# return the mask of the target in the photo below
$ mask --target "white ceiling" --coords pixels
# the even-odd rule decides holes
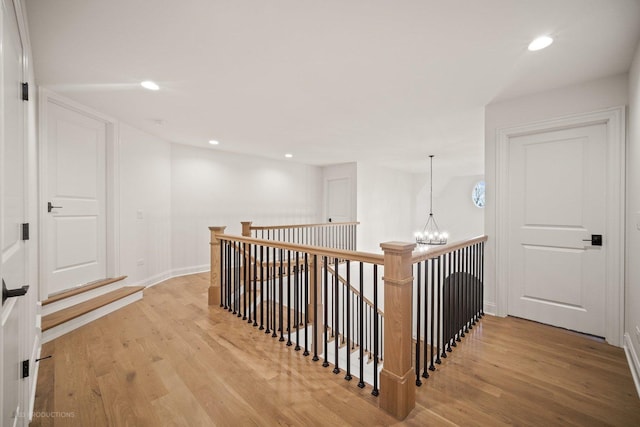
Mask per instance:
[[[626,72],[640,35],[640,0],[284,0],[262,1],[232,0],[26,0],[37,83],[146,131],[173,142],[281,159],[286,151],[294,154],[294,161],[318,165],[367,160],[413,172],[423,172],[427,165],[426,155],[433,153],[443,160],[454,159],[457,167],[470,173],[483,173],[484,106],[490,102]],[[533,37],[550,33],[556,41],[549,49],[533,53],[525,49]],[[159,83],[161,90],[153,93],[140,87],[138,82],[149,79]],[[221,141],[217,148],[207,145],[209,138]]]

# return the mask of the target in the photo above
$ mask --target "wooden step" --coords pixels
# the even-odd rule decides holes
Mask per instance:
[[[42,317],[42,330],[43,332],[76,318],[121,299],[140,291],[145,288],[142,286],[134,286],[130,287],[124,287],[102,295],[87,301]]]
[[[127,278],[127,276],[122,276],[114,278],[107,278],[88,283],[84,285],[79,286],[67,291],[62,292],[50,297],[42,302],[43,307],[44,306],[79,294],[101,287],[123,280]]]

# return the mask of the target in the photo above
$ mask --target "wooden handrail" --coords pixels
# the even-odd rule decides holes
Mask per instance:
[[[470,239],[456,242],[446,245],[429,249],[425,251],[418,250],[413,252],[412,257],[412,263],[414,264],[429,259],[435,258],[444,254],[482,242],[488,241],[488,236],[484,235]]]
[[[329,248],[268,240],[254,238],[234,235],[222,234],[218,234],[216,238],[223,240],[248,243],[271,247],[308,253],[314,255],[324,256],[352,261],[356,261],[380,265],[384,265],[384,256],[380,254]]]
[[[306,228],[310,228],[328,226],[351,225],[359,225],[359,222],[329,222],[327,223],[321,223],[299,224],[284,225],[264,226],[255,226],[251,225],[250,228],[252,230],[272,230],[283,229]]]

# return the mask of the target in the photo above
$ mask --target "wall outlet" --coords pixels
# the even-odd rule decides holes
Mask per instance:
[[[636,215],[636,224],[637,230],[639,230],[640,232],[640,212],[637,212]]]
[[[137,210],[137,218],[138,220],[142,220],[144,217],[143,211],[141,210]]]
[[[138,259],[137,264],[139,266],[145,265],[143,264],[145,263],[144,259],[140,258],[142,259]]]

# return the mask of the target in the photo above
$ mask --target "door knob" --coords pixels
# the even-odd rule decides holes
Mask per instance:
[[[58,209],[63,207],[61,206],[53,206],[51,202],[48,202],[48,211],[49,213],[52,212],[53,209]]]
[[[583,241],[590,242],[592,246],[602,246],[602,235],[595,234],[591,234],[591,239],[583,239]]]
[[[12,297],[16,297],[25,295],[27,293],[29,286],[25,285],[20,288],[11,290],[7,289],[4,279],[2,281],[2,303],[4,304],[5,300]]]

